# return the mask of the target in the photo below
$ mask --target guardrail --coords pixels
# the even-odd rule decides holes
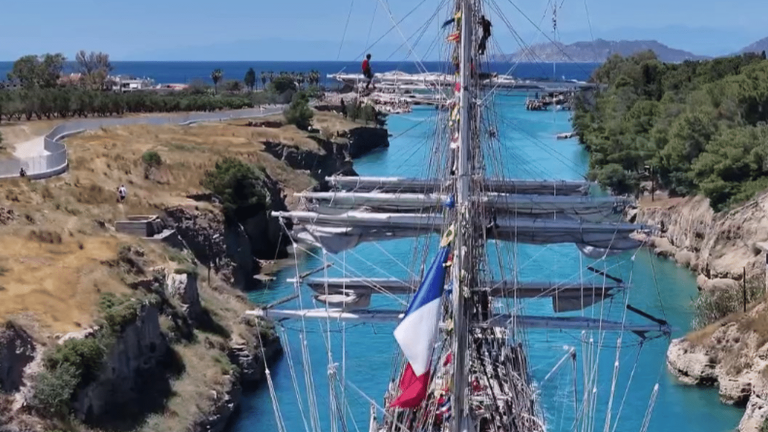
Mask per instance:
[[[60,141],[65,138],[89,130],[94,130],[104,127],[143,124],[158,125],[173,124],[188,125],[199,122],[223,121],[227,120],[263,116],[281,112],[282,107],[270,107],[265,109],[257,108],[212,112],[204,112],[165,116],[157,116],[153,115],[116,118],[97,118],[73,120],[57,126],[43,137],[43,147],[48,154],[25,158],[16,158],[5,160],[0,160],[0,179],[19,177],[20,168],[24,167],[28,177],[34,179],[40,179],[52,177],[66,172],[68,168],[67,146]]]

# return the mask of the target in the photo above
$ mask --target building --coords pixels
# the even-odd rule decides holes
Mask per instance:
[[[148,78],[138,78],[127,76],[119,75],[117,76],[110,76],[107,80],[111,85],[111,90],[120,93],[151,89],[154,87],[154,81]]]

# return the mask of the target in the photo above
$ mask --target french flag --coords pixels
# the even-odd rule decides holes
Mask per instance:
[[[408,362],[399,384],[401,394],[392,402],[392,406],[404,408],[415,408],[425,399],[430,376],[430,367],[433,347],[437,338],[441,298],[442,298],[446,272],[445,264],[450,252],[450,246],[442,246],[438,252],[437,256],[433,261],[407,309],[403,319],[394,331],[394,335]]]

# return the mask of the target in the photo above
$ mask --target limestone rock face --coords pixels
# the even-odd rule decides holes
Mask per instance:
[[[186,316],[193,322],[200,317],[202,310],[198,288],[198,276],[195,274],[178,274],[172,273],[168,275],[166,282],[166,288],[169,295],[175,298],[179,301]]]
[[[741,280],[744,267],[749,275],[762,275],[765,267],[765,254],[760,252],[757,244],[768,240],[768,195],[763,195],[745,205],[727,212],[715,214],[710,208],[708,199],[698,196],[681,199],[671,205],[640,208],[636,215],[636,222],[661,227],[661,233],[654,240],[653,244],[658,254],[673,257],[680,263],[712,279],[730,279]]]
[[[8,324],[0,328],[0,391],[7,393],[15,392],[19,390],[23,384],[24,370],[35,358],[36,346],[30,335],[22,329],[12,324]]]
[[[667,365],[671,372],[682,381],[688,384],[703,385],[714,385],[717,381],[717,377],[715,373],[715,369],[717,365],[713,360],[712,355],[708,350],[703,347],[693,345],[683,338],[673,340],[667,352]]]
[[[133,405],[151,403],[154,398],[161,397],[163,392],[169,390],[166,367],[163,363],[169,353],[169,347],[160,327],[158,310],[154,306],[143,305],[135,322],[126,326],[107,354],[95,381],[77,392],[73,406],[77,417],[86,423],[98,425],[113,420],[112,416],[126,414],[126,407]]]
[[[747,407],[739,427],[740,431],[758,432],[768,413],[768,383],[764,372],[768,366],[768,343],[766,337],[751,329],[755,322],[765,318],[766,305],[758,306],[737,321],[721,323],[717,328],[711,327],[672,342],[667,353],[667,364],[670,371],[684,383],[698,385],[717,386],[722,403]]]

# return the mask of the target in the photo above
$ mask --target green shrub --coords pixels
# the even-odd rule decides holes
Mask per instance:
[[[206,172],[200,184],[221,198],[225,213],[230,216],[234,216],[239,209],[255,206],[267,206],[270,201],[270,195],[264,184],[263,173],[244,162],[235,158],[227,157],[217,162],[214,169]]]
[[[284,114],[287,123],[295,125],[298,128],[302,130],[307,130],[311,125],[311,120],[313,117],[313,113],[308,104],[308,96],[303,92],[299,92],[294,95],[290,105],[285,109]]]
[[[96,373],[104,358],[105,350],[96,338],[92,338],[74,339],[70,339],[52,349],[45,358],[44,362],[47,369],[52,370],[56,369],[64,365],[69,365],[75,368],[78,373],[78,378],[86,378],[88,374]]]
[[[743,310],[744,306],[743,289],[738,289],[732,290],[728,289],[726,290],[715,290],[703,291],[694,302],[694,319],[692,324],[694,328],[699,329],[703,328],[735,312]],[[762,298],[765,293],[765,281],[757,277],[756,279],[747,281],[747,305],[748,305]]]
[[[163,163],[161,156],[155,151],[147,151],[142,154],[142,162],[147,166],[151,168],[155,168],[160,167]]]
[[[31,405],[37,410],[50,416],[54,416],[65,417],[69,412],[70,402],[73,395],[80,382],[79,373],[75,367],[69,364],[63,364],[53,369],[47,369],[42,371],[36,375],[33,383],[32,390]]]

